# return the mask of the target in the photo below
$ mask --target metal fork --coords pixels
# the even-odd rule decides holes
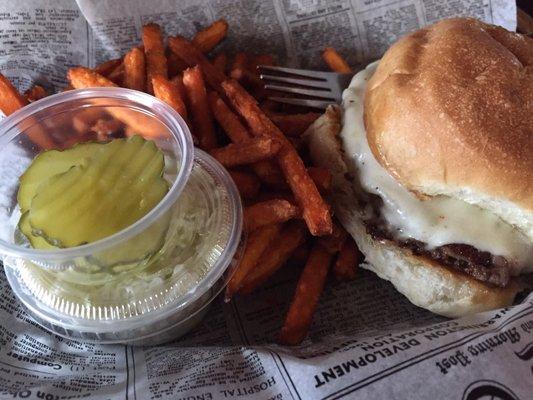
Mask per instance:
[[[258,68],[261,78],[265,84],[265,89],[297,95],[301,95],[306,97],[279,97],[273,96],[268,99],[282,103],[306,106],[315,108],[324,109],[329,105],[341,102],[343,90],[347,87],[355,72],[346,74],[298,69],[260,65]]]

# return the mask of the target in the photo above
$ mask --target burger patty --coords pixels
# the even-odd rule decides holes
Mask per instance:
[[[428,250],[426,243],[413,239],[403,239],[395,237],[390,227],[381,216],[379,210],[382,203],[381,198],[375,195],[370,195],[369,203],[373,211],[374,217],[365,221],[366,231],[374,240],[392,242],[399,246],[410,250],[413,255],[425,257],[442,265],[470,276],[477,280],[493,286],[504,287],[509,283],[511,265],[507,259],[501,256],[496,256],[488,252],[479,250],[470,245],[457,243],[445,245]]]

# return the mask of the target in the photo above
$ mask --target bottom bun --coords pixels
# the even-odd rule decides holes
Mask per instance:
[[[361,205],[354,188],[355,184],[349,177],[353,175],[344,161],[343,154],[338,136],[341,128],[341,109],[332,105],[306,132],[306,139],[309,145],[311,157],[316,165],[329,168],[333,175],[332,201],[336,216],[355,240],[360,250],[365,256],[365,261],[361,266],[376,273],[380,277],[391,282],[399,292],[406,296],[412,303],[438,314],[449,317],[457,317],[511,305],[517,293],[524,287],[517,278],[513,278],[505,288],[489,286],[466,275],[444,266],[425,256],[414,255],[410,250],[397,246],[393,241],[375,241],[367,232],[361,216]]]

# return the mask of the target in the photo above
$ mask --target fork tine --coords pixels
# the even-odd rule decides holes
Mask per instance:
[[[293,78],[281,76],[261,74],[259,78],[265,81],[280,82],[309,87],[320,88],[324,88],[329,89],[329,84],[325,81],[320,81],[314,80]]]
[[[297,94],[327,99],[335,99],[335,97],[330,91],[318,90],[307,89],[295,87],[292,87],[276,85],[266,84],[268,85],[264,85],[265,89],[273,90],[281,92]]]
[[[257,67],[262,74],[262,71],[271,72],[280,72],[300,76],[311,78],[319,80],[326,80],[333,73],[309,70],[297,69],[283,67],[267,66],[261,65]]]
[[[269,97],[270,100],[281,103],[296,105],[311,107],[311,108],[326,109],[330,105],[334,104],[334,101],[320,100],[312,100],[300,98],[295,98],[273,97]]]

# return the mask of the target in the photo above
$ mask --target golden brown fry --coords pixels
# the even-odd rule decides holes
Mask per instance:
[[[267,201],[261,202],[245,208],[244,213],[244,231],[251,232],[263,226],[278,223],[282,223],[299,216],[300,212],[298,207],[283,199],[275,199]]]
[[[72,126],[76,132],[78,136],[82,136],[87,134],[91,128],[96,122],[98,120],[105,117],[105,114],[100,107],[87,107],[82,109],[76,110],[75,115],[71,118]]]
[[[199,65],[204,75],[205,79],[210,86],[222,95],[224,92],[221,87],[221,84],[226,78],[225,74],[213,66],[203,53],[185,39],[182,37],[179,36],[175,37],[169,38],[169,46],[173,53],[174,53],[191,67]]]
[[[28,104],[27,99],[22,96],[6,77],[0,74],[0,110],[7,116],[8,116]],[[27,135],[30,140],[43,149],[50,149],[55,147],[55,144],[51,137],[43,130],[39,129],[33,129],[30,134],[28,130]]]
[[[260,137],[249,139],[243,142],[230,144],[222,148],[218,148],[210,150],[210,154],[222,164],[226,167],[233,167],[241,165],[251,164],[260,161],[271,158],[276,155],[280,148],[280,144],[276,141],[270,138],[265,138]]]
[[[274,56],[269,54],[261,54],[263,55],[258,55],[253,57],[249,62],[248,66],[249,70],[257,74],[258,73],[257,68],[257,67],[261,65],[266,66],[273,66],[277,65],[276,61]]]
[[[250,139],[250,134],[241,122],[236,114],[235,115],[216,92],[209,92],[208,98],[212,112],[216,120],[231,140],[235,143],[240,143]]]
[[[68,70],[67,77],[71,85],[76,89],[95,87],[116,87],[117,85],[110,80],[103,76],[88,68],[82,67],[75,67]]]
[[[256,176],[250,173],[239,171],[230,170],[229,172],[238,189],[241,196],[246,199],[251,199],[255,198],[258,194],[261,186],[260,182]]]
[[[320,236],[330,234],[332,230],[332,222],[329,207],[321,196],[316,186],[308,174],[303,162],[291,144],[279,129],[266,116],[259,108],[255,100],[235,81],[229,80],[222,83],[222,87],[234,107],[247,122],[253,135],[258,136],[272,137],[279,141],[282,147],[277,156],[278,162],[292,191],[302,209],[303,215],[311,233],[316,236]]]
[[[181,97],[184,101],[185,102],[187,95],[185,87],[183,83],[183,78],[182,74],[178,74],[171,79],[171,81],[176,87]]]
[[[206,90],[203,77],[200,68],[198,66],[185,70],[183,74],[183,83],[185,87],[192,120],[193,132],[198,138],[200,143],[200,147],[207,150],[213,149],[217,146],[217,142],[210,108],[208,103]]]
[[[168,77],[167,60],[165,53],[165,48],[163,42],[163,37],[160,26],[153,23],[145,25],[142,29],[142,38],[146,59],[146,67],[147,75],[146,84],[148,93],[153,94],[152,80],[155,76],[160,75],[166,78]]]
[[[242,284],[246,277],[257,264],[262,255],[269,246],[273,239],[279,235],[281,231],[281,225],[273,225],[265,226],[253,232],[249,237],[246,244],[246,248],[239,264],[227,286],[225,296],[227,302],[236,293],[240,290]]]
[[[348,234],[345,229],[341,225],[334,221],[333,226],[332,234],[330,235],[324,236],[318,239],[318,241],[322,246],[325,249],[332,254],[335,254],[339,252],[346,241],[348,237]]]
[[[319,113],[309,112],[310,113],[298,114],[289,114],[287,115],[283,114],[267,113],[268,116],[272,121],[285,135],[297,137],[302,135],[307,129],[320,115]]]
[[[41,99],[47,96],[48,96],[48,94],[44,88],[42,86],[38,85],[34,85],[23,94],[30,103]]]
[[[213,60],[213,66],[219,70],[220,72],[225,73],[227,65],[228,59],[226,53],[219,53]]]
[[[124,87],[135,90],[144,91],[146,90],[146,67],[145,54],[139,48],[135,47],[126,54],[124,58],[124,78],[123,83]]]
[[[106,76],[110,74],[116,68],[122,63],[122,59],[120,58],[116,58],[118,59],[112,59],[104,62],[98,65],[94,68],[94,71],[103,76]]]
[[[244,69],[247,67],[248,61],[248,56],[245,52],[240,52],[235,55],[233,62],[231,66],[231,70],[236,69]]]
[[[219,19],[211,24],[211,25],[198,32],[194,37],[191,43],[198,48],[201,52],[207,53],[214,49],[225,37],[227,33],[228,29],[228,23],[223,19]]]
[[[214,117],[231,140],[235,143],[240,143],[250,139],[250,135],[248,131],[241,122],[238,117],[215,92],[209,92],[209,100]],[[261,161],[252,165],[252,168],[261,181],[273,187],[279,188],[283,188],[287,186],[280,169],[272,161]]]
[[[123,128],[123,124],[117,119],[99,119],[90,127],[91,131],[95,132],[97,137],[98,141],[104,141],[109,140],[110,136],[118,134]]]
[[[342,248],[339,253],[336,261],[333,267],[333,271],[335,276],[337,280],[345,281],[355,279],[357,271],[358,266],[361,258],[361,254],[355,242],[351,239],[346,240]]]
[[[174,77],[182,72],[189,67],[184,61],[175,54],[167,47],[166,53],[168,66],[168,77]]]
[[[264,85],[263,81],[259,77],[259,76],[248,70],[243,68],[237,67],[239,68],[233,68],[230,73],[231,78],[236,80],[249,90],[252,91],[255,97],[261,99],[265,96],[264,89]]]
[[[289,265],[292,267],[299,268],[304,267],[307,260],[309,256],[310,251],[309,244],[304,242],[292,253],[287,263]]]
[[[249,272],[243,282],[239,292],[246,294],[250,293],[256,288],[263,283],[280,268],[284,265],[295,250],[304,242],[306,235],[304,226],[299,223],[295,222],[289,224],[283,229],[281,233],[277,235],[264,252],[265,256],[261,258],[254,268]]]
[[[306,336],[312,321],[312,318],[321,295],[332,259],[332,255],[328,252],[319,244],[315,244],[312,249],[308,260],[299,278],[294,296],[281,331],[280,339],[281,343],[288,345],[298,345]]]
[[[116,118],[120,120],[130,128],[125,130],[127,134],[136,133],[148,138],[157,138],[161,136],[164,131],[162,124],[158,120],[134,110],[116,107],[113,107],[106,110]],[[91,87],[117,87],[114,83],[91,70],[83,67],[75,67],[68,70],[68,78],[72,86],[77,89]]]
[[[6,77],[0,74],[0,110],[7,116],[8,116],[19,109],[28,104],[27,99],[22,96]]]
[[[329,169],[320,167],[308,167],[308,173],[315,184],[321,193],[326,193],[330,191],[332,183],[332,175]]]
[[[273,188],[280,189],[289,188],[281,170],[275,162],[269,161],[261,161],[256,163],[252,167],[254,172],[259,178],[262,182]]]
[[[352,73],[351,69],[347,63],[334,48],[328,47],[322,52],[322,57],[331,70],[335,72],[342,73]]]
[[[116,85],[121,86],[123,85],[124,77],[124,65],[125,64],[121,63],[108,74],[106,75],[102,75],[104,76],[108,79],[116,84]]]
[[[285,200],[292,204],[296,204],[295,198],[292,194],[289,189],[285,191],[283,190],[273,190],[269,188],[268,189],[261,191],[255,199],[258,203],[267,201],[276,200]]]
[[[181,115],[184,120],[187,120],[187,110],[183,98],[181,97],[180,90],[177,85],[160,75],[158,75],[152,78],[152,84],[155,96],[168,104],[177,112]]]

